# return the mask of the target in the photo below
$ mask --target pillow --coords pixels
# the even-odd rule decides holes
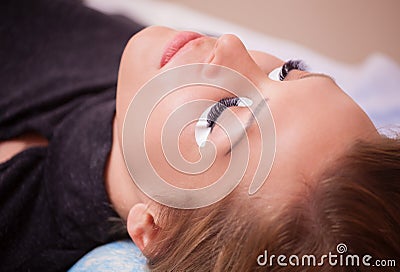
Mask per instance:
[[[69,269],[69,272],[89,272],[94,271],[98,272],[105,271],[131,272],[136,271],[148,271],[146,264],[146,258],[132,241],[128,240],[123,240],[110,243],[104,245],[96,248],[88,253],[79,260],[74,266]]]

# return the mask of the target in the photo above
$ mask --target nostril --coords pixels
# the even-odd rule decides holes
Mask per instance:
[[[228,61],[232,62],[232,60],[239,57],[244,54],[247,54],[247,50],[241,40],[236,36],[232,34],[224,34],[218,38],[215,45],[213,52],[214,52],[213,64],[223,64],[223,62]]]

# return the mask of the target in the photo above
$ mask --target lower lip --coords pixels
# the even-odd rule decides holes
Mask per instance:
[[[165,49],[160,62],[160,66],[162,67],[167,64],[178,51],[189,42],[198,38],[203,37],[201,34],[193,32],[180,32],[180,33],[176,35],[172,41],[167,45],[166,49]]]

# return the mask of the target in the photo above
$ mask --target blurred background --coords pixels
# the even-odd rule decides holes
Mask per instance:
[[[218,36],[225,33],[232,33],[238,36],[248,49],[258,50],[272,54],[283,60],[296,59],[304,59],[311,72],[322,72],[332,76],[338,85],[360,105],[379,129],[392,126],[400,126],[400,0],[304,0],[300,1],[290,0],[282,1],[268,0],[114,0],[84,0],[88,6],[109,14],[122,14],[144,25],[161,25],[180,30],[191,30]]]
[[[373,52],[381,52],[400,63],[400,0],[337,0],[333,1],[323,0],[284,1],[268,0],[253,0],[249,1],[237,0],[157,0],[163,2],[170,2],[182,5],[201,12],[239,24],[256,31],[272,36],[292,41],[303,45],[329,57],[345,62],[352,63],[360,62]]]

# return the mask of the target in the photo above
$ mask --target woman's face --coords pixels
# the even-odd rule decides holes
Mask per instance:
[[[377,132],[371,121],[358,105],[338,87],[330,77],[320,74],[315,74],[294,69],[290,71],[283,81],[272,80],[267,76],[271,71],[283,65],[283,61],[266,53],[254,51],[248,51],[237,37],[232,35],[224,35],[218,38],[188,34],[182,34],[178,31],[163,27],[150,27],[135,35],[127,45],[122,58],[119,75],[117,95],[117,121],[120,140],[125,115],[131,100],[143,84],[156,75],[168,69],[186,64],[197,63],[207,63],[225,66],[237,71],[249,79],[259,90],[266,99],[274,120],[276,133],[276,148],[275,159],[269,177],[258,194],[278,201],[285,198],[294,191],[309,183],[318,170],[324,168],[351,145],[354,140],[377,136]],[[169,115],[182,104],[197,99],[208,99],[216,102],[227,97],[232,97],[231,93],[222,89],[202,86],[193,86],[172,92],[158,104],[150,116],[146,130],[146,150],[150,161],[161,177],[171,184],[184,188],[199,188],[216,181],[224,172],[230,160],[229,147],[226,135],[220,130],[214,129],[208,139],[215,144],[217,151],[215,162],[207,171],[200,175],[189,175],[171,168],[164,157],[161,142],[161,130]],[[260,130],[255,122],[246,129],[250,151],[250,158],[244,179],[241,183],[245,192],[257,167],[261,148]],[[182,155],[188,161],[197,161],[200,156],[199,148],[195,138],[195,122],[185,127],[179,137],[179,148]],[[169,50],[178,44],[177,37],[189,37],[189,41],[170,58]],[[248,114],[247,107],[231,107],[232,111],[244,120]]]

